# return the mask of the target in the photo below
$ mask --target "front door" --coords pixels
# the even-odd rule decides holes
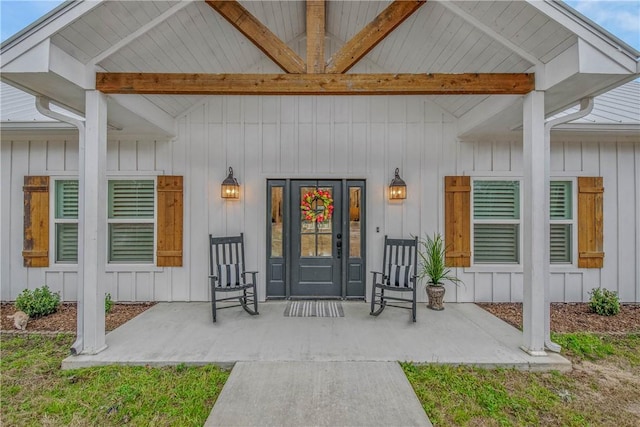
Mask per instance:
[[[324,297],[363,299],[365,290],[365,262],[366,258],[365,223],[365,182],[361,180],[298,180],[276,179],[267,181],[267,207],[266,284],[267,298],[303,298]],[[319,214],[324,216],[319,221]]]
[[[314,181],[292,181],[291,190],[291,280],[290,297],[342,297],[341,277],[343,233],[341,228],[342,209],[341,180]]]

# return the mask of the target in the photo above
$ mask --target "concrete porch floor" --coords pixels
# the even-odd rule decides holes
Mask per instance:
[[[218,313],[218,323],[211,323],[210,303],[160,303],[105,336],[108,348],[97,355],[70,356],[63,361],[63,369],[114,364],[147,365],[157,366],[183,364],[191,365],[212,364],[230,366],[237,362],[285,362],[410,361],[417,363],[461,364],[488,367],[510,367],[526,370],[567,370],[571,368],[570,362],[556,353],[541,357],[530,356],[519,348],[522,343],[521,332],[473,304],[446,304],[445,311],[437,312],[427,309],[424,303],[419,303],[416,323],[410,322],[410,311],[389,307],[378,317],[370,316],[368,303],[343,301],[344,318],[319,318],[283,317],[286,301],[270,301],[259,305],[260,316],[250,316],[240,308],[225,309]]]

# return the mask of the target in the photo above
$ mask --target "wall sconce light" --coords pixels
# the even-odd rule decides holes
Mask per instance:
[[[392,200],[406,199],[406,185],[405,181],[400,178],[399,173],[399,168],[395,168],[395,176],[391,182],[389,186],[389,199]]]
[[[226,179],[222,182],[221,189],[221,197],[225,199],[239,199],[239,189],[240,187],[238,181],[234,178],[233,173],[233,169],[229,166],[229,173]]]

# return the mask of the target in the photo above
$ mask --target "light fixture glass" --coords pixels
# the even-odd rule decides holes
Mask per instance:
[[[406,199],[407,189],[405,181],[400,178],[399,173],[399,168],[395,168],[395,176],[391,182],[389,186],[389,200],[395,200]]]
[[[233,171],[232,167],[229,167],[229,173],[226,179],[222,182],[221,189],[221,197],[225,199],[239,199],[239,191],[240,187],[238,182],[233,175]]]

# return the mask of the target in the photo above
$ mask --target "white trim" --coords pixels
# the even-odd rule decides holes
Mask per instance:
[[[141,95],[110,95],[109,98],[115,103],[148,122],[157,127],[171,137],[177,136],[177,124],[175,118],[161,109]]]
[[[568,131],[578,131],[601,132],[605,132],[609,133],[614,132],[631,132],[640,133],[640,124],[616,124],[586,123],[568,123],[559,125],[553,128],[552,132],[559,131],[567,132]]]
[[[577,15],[573,9],[570,10],[554,1],[545,0],[545,1],[528,0],[527,3],[553,20],[562,25],[605,55],[614,62],[623,67],[631,73],[636,73],[638,68],[638,52],[630,52],[627,48],[614,40],[600,27],[596,28],[594,24],[586,22],[584,19]]]
[[[155,265],[147,264],[119,264],[107,263],[105,270],[106,273],[125,272],[151,272],[155,273],[164,271],[164,267],[159,267]]]
[[[459,7],[455,5],[452,1],[440,1],[438,4],[444,7],[472,25],[473,26],[521,57],[537,67],[544,67],[544,63],[530,53],[526,51],[509,40]]]
[[[187,6],[191,4],[191,0],[182,0],[154,19],[144,25],[135,31],[111,46],[109,48],[87,62],[87,66],[92,67],[115,53],[136,39],[145,34],[152,29],[163,22],[170,17]]]
[[[137,173],[128,172],[122,175],[114,177],[107,177],[107,201],[106,224],[105,233],[106,231],[105,241],[106,245],[105,250],[105,271],[156,271],[157,265],[157,211],[158,207],[157,198],[157,177],[159,176],[148,171],[136,171]],[[154,185],[153,191],[154,205],[154,211],[153,218],[134,218],[126,219],[122,218],[110,219],[108,214],[109,206],[109,181],[122,181],[124,180],[132,180],[137,181],[146,180],[153,181]],[[110,241],[109,228],[110,224],[153,224],[153,259],[151,263],[145,262],[112,262],[109,258],[109,249]]]
[[[523,265],[522,261],[523,247],[522,228],[523,230],[522,187],[522,176],[498,176],[488,175],[485,171],[484,175],[472,176],[471,185],[470,218],[471,222],[470,230],[471,266],[468,268],[482,268],[486,267],[489,271],[496,271],[501,268],[506,268],[508,272],[518,268],[522,272]],[[518,263],[475,263],[474,259],[475,249],[474,245],[475,235],[475,224],[492,224],[505,225],[514,224],[518,225]],[[518,202],[519,214],[519,219],[482,219],[476,220],[474,217],[474,210],[475,198],[474,185],[475,181],[517,181],[519,198]]]
[[[89,0],[81,2],[68,1],[44,17],[3,43],[0,52],[3,67],[22,55],[29,50],[67,26],[85,14],[102,4],[104,0]]]
[[[79,218],[71,219],[60,219],[56,218],[57,199],[56,184],[57,181],[79,181],[76,171],[75,176],[63,176],[49,175],[50,180],[49,203],[49,214],[50,218],[49,237],[49,242],[50,266],[55,268],[58,267],[68,267],[77,271],[78,266],[78,262],[57,262],[57,240],[56,225],[58,224],[69,223],[79,225]]]
[[[554,181],[571,182],[571,205],[572,203],[571,219],[556,220],[552,219],[549,211],[549,225],[556,224],[566,224],[571,225],[571,262],[567,263],[552,263],[549,258],[549,263],[551,268],[557,267],[560,268],[564,267],[568,269],[577,269],[578,250],[577,247],[577,232],[578,228],[577,213],[577,179],[574,173],[571,177],[567,176],[562,177],[554,175],[550,176],[550,183]]]

